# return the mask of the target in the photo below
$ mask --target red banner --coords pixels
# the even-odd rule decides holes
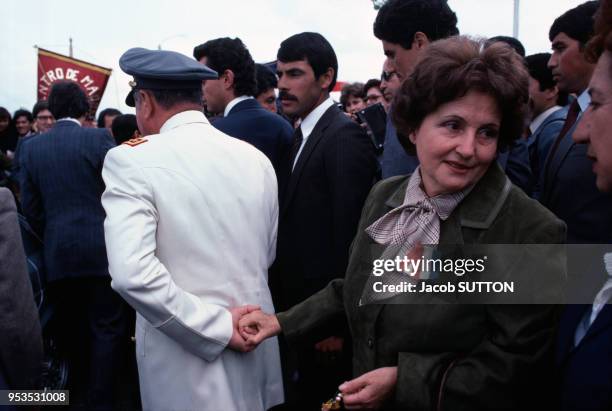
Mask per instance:
[[[45,100],[48,96],[53,83],[60,80],[70,80],[79,84],[89,98],[91,106],[90,114],[92,118],[94,117],[105,89],[112,70],[53,52],[44,49],[38,48],[38,86],[37,96],[38,100]]]

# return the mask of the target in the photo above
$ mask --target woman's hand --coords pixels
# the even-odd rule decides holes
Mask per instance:
[[[385,402],[393,394],[397,380],[397,367],[384,367],[366,373],[357,378],[342,384],[339,388],[343,396],[344,407],[349,410],[377,410],[381,408]]]
[[[258,345],[267,338],[280,334],[281,328],[276,316],[273,314],[267,314],[260,310],[255,310],[241,317],[238,323],[238,327],[242,336],[246,341],[247,345],[250,345],[254,347]]]

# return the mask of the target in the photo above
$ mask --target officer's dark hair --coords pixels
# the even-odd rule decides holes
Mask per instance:
[[[368,90],[372,88],[376,88],[380,89],[381,81],[380,79],[371,79],[367,81],[363,87],[363,92],[364,98],[367,94]]]
[[[38,100],[33,107],[32,112],[33,118],[36,118],[40,112],[45,110],[49,110],[48,102],[45,100]]]
[[[16,111],[15,112],[13,116],[14,121],[16,121],[21,117],[26,117],[29,123],[33,122],[33,116],[31,112],[27,110],[22,108],[23,109],[19,109]]]
[[[513,48],[520,56],[524,58],[526,54],[525,49],[522,43],[517,39],[513,37],[507,36],[496,36],[488,39],[485,44],[485,48],[496,42],[501,42],[506,44]]]
[[[539,90],[542,91],[548,90],[554,87],[556,83],[553,78],[552,71],[547,65],[551,55],[550,53],[537,53],[526,57],[525,60],[530,77],[538,81],[539,85]],[[563,106],[567,104],[568,95],[566,92],[558,91],[557,105]]]
[[[256,64],[256,90],[254,96],[256,97],[269,90],[277,87],[277,78],[275,74],[263,64]]]
[[[226,37],[208,41],[194,48],[193,54],[195,59],[199,61],[202,57],[206,57],[206,65],[212,69],[218,72],[220,77],[225,70],[231,70],[234,74],[234,92],[236,96],[246,95],[253,96],[256,90],[255,68],[255,64],[248,50],[240,38],[233,39]]]
[[[126,141],[132,138],[134,134],[134,132],[138,130],[137,120],[135,115],[131,114],[122,114],[114,118],[111,126],[112,134],[115,140],[117,145],[121,144]]]
[[[100,112],[97,121],[97,127],[100,128],[104,128],[105,126],[105,121],[104,121],[106,116],[117,116],[122,114],[118,109],[112,108],[107,108]]]
[[[304,32],[292,36],[284,40],[281,44],[277,54],[277,59],[284,63],[306,60],[313,70],[316,79],[318,79],[331,67],[334,72],[332,80],[328,88],[328,92],[332,91],[336,83],[338,68],[337,57],[331,45],[321,34],[312,32]]]
[[[202,100],[202,92],[201,87],[192,89],[183,89],[161,90],[149,90],[159,105],[166,110],[183,103],[196,104],[203,107]],[[138,98],[139,94],[135,93],[135,98]]]
[[[594,27],[594,17],[600,2],[596,0],[594,1],[589,1],[567,11],[555,20],[552,25],[549,32],[549,40],[552,41],[559,33],[563,33],[569,37],[579,42],[581,50],[593,35]]]
[[[380,9],[374,23],[374,34],[378,39],[401,46],[405,49],[411,48],[416,32],[421,32],[425,34],[430,42],[459,34],[456,15],[449,7],[446,0],[388,0]]]
[[[77,119],[83,116],[89,111],[90,107],[89,101],[83,89],[74,81],[57,81],[52,86],[48,99],[49,109],[56,119],[60,119],[68,117]]]
[[[348,101],[351,96],[363,99],[364,97],[364,87],[363,83],[356,82],[354,83],[348,83],[343,86],[341,91],[340,102],[345,108],[348,103]]]

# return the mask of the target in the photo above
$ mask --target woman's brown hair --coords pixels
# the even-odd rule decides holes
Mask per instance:
[[[398,130],[398,138],[407,152],[414,155],[415,148],[407,136],[418,129],[426,116],[434,112],[442,105],[465,96],[469,91],[478,91],[492,96],[497,103],[501,119],[498,149],[506,147],[514,140],[520,137],[524,128],[528,97],[528,74],[522,59],[511,47],[498,41],[485,48],[485,40],[475,40],[465,36],[457,36],[435,42],[428,46],[421,61],[417,65],[414,71],[403,83],[395,98],[393,105],[392,119]]]

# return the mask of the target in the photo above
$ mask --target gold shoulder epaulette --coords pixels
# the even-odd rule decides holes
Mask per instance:
[[[132,147],[139,145],[148,141],[149,140],[143,137],[138,137],[140,138],[134,138],[126,141],[121,144],[123,144],[128,145]]]

